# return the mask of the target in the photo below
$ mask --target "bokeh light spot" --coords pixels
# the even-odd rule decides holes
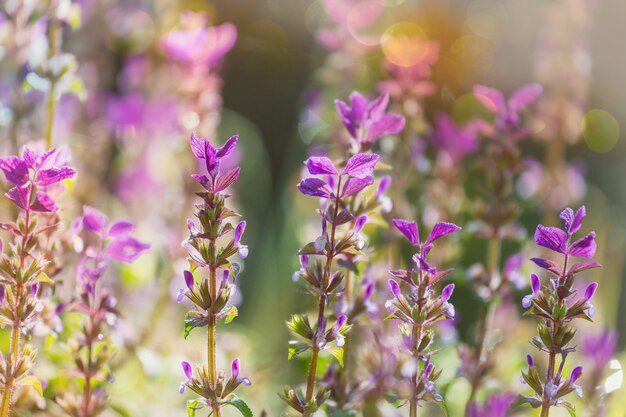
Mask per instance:
[[[598,109],[592,109],[585,114],[582,121],[582,126],[583,136],[587,145],[592,151],[601,153],[608,152],[613,149],[619,140],[620,128],[616,118],[610,113],[604,110]]]
[[[404,67],[409,67],[414,66],[420,63],[428,56],[431,45],[427,40],[424,32],[417,24],[410,22],[400,22],[389,27],[383,34],[381,38],[381,45],[383,53],[388,61],[396,65]]]

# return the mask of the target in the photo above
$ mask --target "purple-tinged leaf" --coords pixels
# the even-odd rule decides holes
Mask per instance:
[[[419,237],[419,232],[417,224],[414,222],[410,222],[405,220],[399,219],[393,219],[392,222],[397,229],[404,235],[413,246],[416,246],[420,244]]]
[[[563,230],[553,227],[546,227],[538,224],[534,237],[536,244],[547,248],[562,254],[566,254],[567,234]]]
[[[400,133],[405,128],[405,119],[402,115],[391,114],[382,116],[380,119],[370,125],[367,131],[367,136],[364,141],[371,143],[384,136]]]
[[[5,195],[8,199],[14,203],[23,210],[27,210],[30,206],[29,197],[29,188],[17,186],[10,189]]]
[[[568,255],[578,257],[589,259],[594,257],[596,251],[595,232],[590,232],[589,234],[582,238],[576,241],[570,246],[568,251]]]
[[[375,180],[370,176],[363,178],[349,178],[346,182],[341,193],[341,197],[347,197],[352,196],[357,194],[365,188],[373,184]]]
[[[569,272],[571,274],[576,274],[578,273],[589,269],[601,267],[601,264],[597,262],[589,261],[591,262],[579,262],[575,263],[570,267]]]
[[[392,275],[398,278],[408,282],[409,276],[408,271],[403,269],[395,269],[389,271]]]
[[[225,174],[218,177],[215,184],[215,192],[218,193],[226,189],[235,182],[238,178],[240,174],[240,167],[235,167],[237,168],[232,169]]]
[[[204,188],[208,190],[209,189],[211,185],[209,180],[207,176],[205,175],[196,174],[192,174],[191,177],[196,181],[201,184]]]
[[[442,222],[438,222],[434,227],[430,233],[427,239],[424,243],[425,246],[444,236],[461,230],[460,227],[452,223]]]
[[[53,167],[49,169],[39,171],[37,175],[36,184],[41,187],[50,185],[72,177],[76,174],[76,171],[72,168],[66,166],[64,167]]]
[[[127,235],[131,233],[134,229],[133,223],[124,220],[120,220],[113,223],[110,227],[107,233],[108,237],[115,237],[115,238]]]
[[[324,156],[313,156],[308,158],[305,162],[306,167],[311,175],[337,175],[338,172],[333,163],[330,159]]]
[[[15,185],[20,186],[24,185],[29,179],[29,172],[28,165],[22,160],[16,156],[9,156],[0,158],[0,170],[2,170],[5,176],[8,181]]]
[[[530,260],[536,264],[538,266],[549,271],[558,276],[561,274],[561,269],[558,264],[553,261],[541,258],[531,258]]]
[[[35,201],[32,203],[31,208],[33,211],[40,212],[55,212],[58,208],[53,200],[48,195],[41,191],[38,191],[35,196]]]
[[[190,139],[190,143],[193,154],[199,159],[204,159],[205,157],[205,150],[206,144],[205,146],[206,139],[195,137],[197,136],[193,133],[192,132]]]
[[[220,159],[224,158],[230,155],[234,149],[237,143],[238,139],[238,135],[234,135],[226,141],[226,143],[216,151],[216,156],[219,160]]]
[[[369,176],[373,173],[375,166],[378,162],[380,158],[377,154],[368,154],[360,153],[353,156],[348,160],[344,169],[340,175],[346,175],[357,178],[364,178]]]
[[[297,187],[300,192],[306,195],[312,196],[316,197],[329,198],[333,195],[331,190],[328,186],[326,182],[318,178],[308,178],[303,180],[299,183]]]

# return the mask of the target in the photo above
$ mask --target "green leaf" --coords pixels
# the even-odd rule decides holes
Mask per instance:
[[[195,399],[193,400],[188,400],[187,403],[187,417],[195,417],[196,413],[197,408],[198,410],[199,399]]]
[[[30,386],[34,388],[38,393],[41,396],[43,396],[43,390],[41,382],[38,378],[33,375],[29,375],[20,380],[20,385],[23,386]]]
[[[186,339],[193,328],[206,326],[208,324],[205,317],[202,313],[195,311],[188,311],[185,317],[184,324],[184,338]]]
[[[231,322],[232,320],[238,316],[238,310],[236,306],[231,306],[225,318],[225,324],[227,324]]]
[[[121,417],[131,417],[131,414],[128,409],[118,404],[111,404],[110,407],[113,411]]]
[[[253,413],[252,412],[246,403],[241,399],[235,396],[233,396],[229,401],[222,403],[226,405],[231,405],[237,409],[244,417],[253,417]]]
[[[328,352],[337,360],[341,367],[345,366],[344,365],[344,360],[343,355],[344,357],[344,352],[343,348],[337,347],[329,347],[331,348],[327,348]]]
[[[538,399],[534,397],[521,395],[519,393],[516,399],[511,405],[508,410],[513,410],[518,407],[524,404],[528,404],[533,408],[539,408],[541,405],[541,401]]]
[[[288,360],[290,360],[295,356],[299,354],[304,352],[309,349],[309,347],[306,343],[297,341],[289,341],[288,358]]]

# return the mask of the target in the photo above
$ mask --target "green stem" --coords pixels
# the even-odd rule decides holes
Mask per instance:
[[[207,340],[209,379],[211,386],[215,387],[217,379],[216,358],[216,320],[213,312],[209,311],[208,333]],[[209,282],[211,298],[215,300],[217,296],[216,268],[211,266],[210,271]],[[221,413],[219,404],[212,404],[214,417],[220,417]]]

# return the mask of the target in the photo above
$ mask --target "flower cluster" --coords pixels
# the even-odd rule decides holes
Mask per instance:
[[[75,311],[84,315],[84,322],[78,335],[74,336],[74,342],[68,344],[76,368],[74,373],[77,379],[74,390],[60,394],[54,401],[71,416],[87,416],[94,417],[105,411],[109,402],[104,384],[100,382],[110,380],[110,364],[112,357],[110,337],[106,337],[120,312],[116,308],[117,300],[111,292],[101,285],[102,279],[112,261],[130,264],[151,247],[130,236],[134,228],[132,223],[125,221],[110,222],[105,214],[90,206],[83,206],[83,215],[74,221],[74,230],[77,235],[83,235],[81,257],[77,267],[78,289],[76,297],[68,306],[68,311]]]
[[[179,293],[180,302],[185,297],[193,303],[194,309],[188,312],[185,319],[185,339],[191,330],[197,327],[208,326],[208,363],[197,368],[195,376],[191,366],[186,360],[182,365],[186,379],[181,385],[181,394],[186,386],[201,397],[188,402],[188,411],[193,414],[198,407],[209,406],[214,416],[220,416],[222,407],[229,405],[239,408],[247,405],[233,393],[240,384],[250,385],[250,380],[239,377],[239,359],[233,360],[231,377],[226,380],[225,373],[217,371],[216,358],[216,329],[218,320],[224,319],[225,324],[231,321],[237,316],[237,309],[232,303],[231,298],[235,290],[235,281],[242,266],[230,259],[237,254],[244,259],[248,253],[247,246],[240,243],[247,223],[243,220],[234,227],[230,219],[239,215],[224,205],[228,196],[223,192],[238,179],[240,170],[238,166],[223,174],[220,169],[220,161],[234,151],[239,137],[234,135],[220,148],[214,147],[208,140],[192,135],[190,142],[193,153],[206,169],[206,173],[191,176],[205,189],[196,194],[202,198],[202,204],[198,205],[195,215],[199,224],[190,219],[188,225],[190,234],[184,244],[188,251],[189,269],[184,271],[184,281],[187,288]]]
[[[407,400],[410,405],[410,417],[416,417],[418,402],[423,401],[443,401],[442,397],[436,392],[434,383],[440,375],[441,371],[437,370],[431,362],[433,352],[431,348],[435,335],[432,326],[440,320],[453,319],[455,315],[454,307],[449,301],[454,289],[454,284],[447,284],[439,294],[436,288],[438,283],[453,270],[438,271],[426,259],[436,240],[442,237],[459,231],[461,228],[451,223],[438,222],[425,240],[421,242],[417,223],[395,218],[393,224],[417,250],[408,269],[395,269],[389,272],[407,286],[407,290],[403,292],[397,280],[389,279],[389,286],[394,298],[387,301],[385,305],[389,313],[388,318],[400,321],[400,330],[403,337],[403,345],[411,358],[410,388]]]
[[[37,351],[21,337],[30,333],[39,319],[39,313],[44,309],[44,301],[39,298],[44,297],[46,293],[44,286],[53,283],[46,272],[53,266],[52,272],[60,267],[52,264],[54,255],[47,249],[54,238],[52,234],[60,224],[55,212],[59,209],[54,199],[63,188],[59,183],[74,176],[76,172],[68,166],[66,156],[57,150],[43,151],[42,149],[25,146],[21,156],[11,156],[0,158],[0,167],[6,178],[14,186],[5,194],[19,209],[17,222],[2,223],[1,227],[12,235],[13,240],[7,247],[7,252],[3,252],[0,259],[0,320],[3,325],[11,328],[10,346],[9,353],[0,353],[0,371],[4,388],[0,410],[1,417],[7,417],[12,407],[12,396],[15,386],[33,386],[41,393],[41,383],[31,372]]]
[[[531,258],[535,264],[549,272],[551,277],[548,285],[542,285],[540,278],[536,274],[531,275],[531,285],[532,293],[524,298],[523,306],[528,309],[528,314],[534,316],[539,322],[537,329],[538,335],[532,339],[532,344],[539,350],[548,355],[548,369],[543,377],[536,365],[532,355],[527,355],[528,371],[522,373],[522,378],[534,392],[533,396],[524,397],[525,401],[535,408],[541,407],[543,416],[547,416],[551,407],[562,407],[572,411],[575,407],[563,397],[574,391],[578,396],[582,396],[582,388],[576,383],[582,374],[582,366],[576,366],[568,377],[563,374],[567,356],[576,350],[572,343],[576,330],[570,323],[575,319],[580,318],[591,321],[595,310],[591,302],[598,286],[595,282],[588,284],[583,294],[579,294],[575,288],[575,276],[580,272],[601,266],[595,261],[571,262],[571,258],[579,257],[590,260],[595,255],[596,247],[594,231],[572,242],[572,236],[579,231],[586,213],[584,205],[575,212],[569,208],[562,211],[560,216],[564,221],[564,229],[539,225],[535,233],[535,243],[563,256],[563,264],[541,258]],[[561,357],[557,368],[557,355]]]

